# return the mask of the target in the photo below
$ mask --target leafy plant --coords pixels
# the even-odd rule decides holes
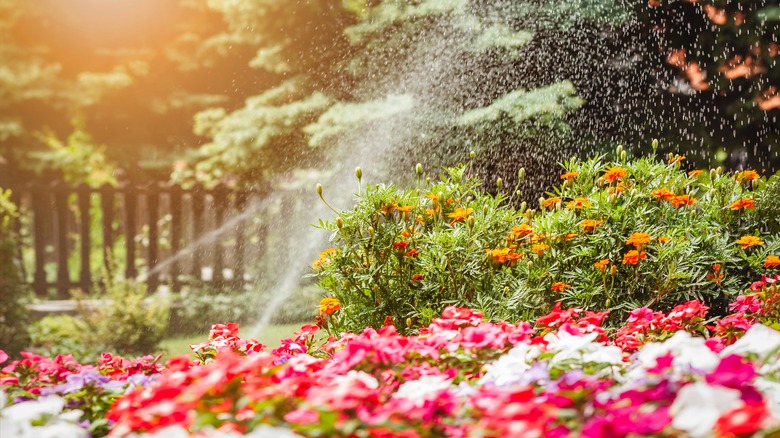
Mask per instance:
[[[169,305],[166,300],[158,296],[148,296],[145,284],[122,279],[116,279],[106,276],[102,291],[89,296],[78,290],[74,291],[73,295],[77,302],[78,317],[87,328],[79,333],[77,340],[83,344],[91,347],[93,351],[108,351],[125,355],[137,355],[155,352],[166,333],[169,316]]]
[[[358,195],[355,209],[339,212],[339,218],[319,225],[332,233],[333,248],[324,251],[314,265],[320,286],[343,304],[336,322],[349,331],[381,326],[388,317],[407,328],[426,324],[447,305],[470,306],[494,320],[531,319],[550,310],[554,304],[593,310],[611,310],[614,322],[622,319],[632,309],[646,305],[665,310],[691,299],[702,299],[717,313],[725,313],[727,300],[737,295],[747,281],[773,268],[765,260],[780,251],[778,209],[780,175],[765,178],[750,170],[731,175],[718,169],[687,172],[681,168],[686,157],[672,156],[665,163],[653,157],[628,160],[621,147],[614,162],[603,156],[564,163],[563,183],[539,201],[539,210],[512,206],[513,198],[485,193],[476,175],[470,174],[467,166],[446,169],[439,182],[422,184],[420,176],[417,189],[401,190],[393,186],[369,185]]]
[[[30,292],[23,283],[20,269],[17,258],[17,237],[12,228],[12,223],[15,219],[17,214],[16,206],[10,201],[10,191],[0,188],[0,348],[13,356],[17,354],[27,345],[29,338],[27,331],[28,315],[24,304],[30,299]]]

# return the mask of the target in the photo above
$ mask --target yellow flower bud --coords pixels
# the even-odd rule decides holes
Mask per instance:
[[[361,167],[356,167],[355,172],[355,174],[358,180],[360,181],[362,178],[362,171]]]
[[[612,276],[616,275],[617,271],[617,269],[616,265],[612,265],[611,270],[611,274]]]
[[[321,183],[317,183],[316,188],[316,190],[319,196],[322,196],[323,191],[323,187]]]
[[[417,163],[416,167],[415,169],[418,176],[421,176],[423,172],[423,168],[421,163]]]
[[[467,224],[470,229],[473,229],[475,222],[474,216],[469,216],[467,220]]]
[[[375,233],[375,231],[373,227],[371,226],[369,226],[367,230],[370,237],[373,237]]]
[[[475,151],[471,150],[469,154],[471,160],[473,160],[475,157]]]
[[[503,184],[503,182],[502,178],[497,178],[496,183],[497,188],[500,190]]]
[[[336,224],[339,230],[341,230],[343,227],[343,222],[341,218],[342,217],[337,217],[336,220]]]

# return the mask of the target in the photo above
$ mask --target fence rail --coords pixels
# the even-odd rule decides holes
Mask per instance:
[[[163,284],[169,284],[175,292],[181,289],[182,283],[194,280],[222,284],[229,282],[238,283],[248,280],[244,268],[245,252],[254,250],[247,245],[247,228],[239,221],[230,221],[246,212],[248,202],[262,195],[257,191],[232,189],[222,185],[209,189],[198,186],[186,188],[176,185],[153,183],[142,185],[103,186],[95,188],[84,185],[73,187],[63,182],[46,183],[31,182],[22,184],[6,183],[5,187],[12,189],[12,201],[20,207],[21,215],[16,224],[22,242],[19,255],[27,279],[39,297],[67,298],[70,288],[80,288],[87,291],[99,280],[102,272],[112,275],[122,274],[126,279],[143,279],[152,290]],[[203,240],[203,235],[213,235],[212,239]]]

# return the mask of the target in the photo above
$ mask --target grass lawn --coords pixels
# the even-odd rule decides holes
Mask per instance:
[[[160,344],[161,350],[164,354],[164,358],[169,358],[174,356],[183,355],[191,353],[189,346],[203,342],[207,340],[208,332],[201,335],[197,335],[167,338]],[[294,332],[299,330],[304,323],[294,323],[296,324],[275,325],[271,325],[264,328],[256,338],[259,341],[267,346],[269,350],[275,348],[280,345],[280,340],[286,338],[292,338]],[[249,334],[242,328],[241,335],[246,336]]]

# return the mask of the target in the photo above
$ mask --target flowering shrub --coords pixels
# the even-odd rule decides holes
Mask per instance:
[[[779,271],[780,265],[780,176],[762,177],[750,169],[732,175],[719,171],[684,170],[685,156],[675,155],[663,162],[653,158],[625,160],[625,151],[619,150],[616,162],[597,157],[584,162],[573,160],[564,164],[560,185],[539,201],[538,210],[527,208],[525,202],[516,209],[517,198],[486,194],[466,166],[448,169],[438,183],[419,181],[417,189],[401,190],[393,186],[369,185],[357,196],[357,207],[320,226],[332,232],[333,247],[323,252],[313,265],[321,287],[344,306],[338,315],[340,326],[350,330],[382,326],[389,316],[402,331],[428,324],[447,304],[480,309],[489,320],[532,319],[550,310],[558,300],[568,307],[612,311],[611,325],[618,324],[632,309],[647,306],[668,310],[678,303],[696,299],[704,300],[718,315],[727,313],[726,305],[750,278]]]
[[[97,436],[138,437],[187,436],[230,437],[357,436],[380,437],[550,436],[620,437],[644,435],[689,437],[766,435],[780,431],[780,369],[776,365],[780,349],[780,333],[753,319],[722,337],[707,318],[707,307],[695,300],[680,305],[668,313],[636,308],[625,325],[613,335],[602,325],[608,313],[557,307],[532,323],[487,322],[479,311],[449,306],[416,336],[401,336],[393,325],[330,337],[321,345],[314,341],[318,327],[310,325],[269,353],[259,342],[239,338],[237,324],[214,325],[208,341],[193,347],[199,358],[176,357],[161,367],[153,357],[129,360],[105,354],[95,366],[80,365],[65,355],[49,359],[27,353],[4,367],[0,376],[0,436],[7,436]],[[774,305],[774,285],[763,285],[760,291],[751,291],[733,303],[734,313],[762,315]]]

